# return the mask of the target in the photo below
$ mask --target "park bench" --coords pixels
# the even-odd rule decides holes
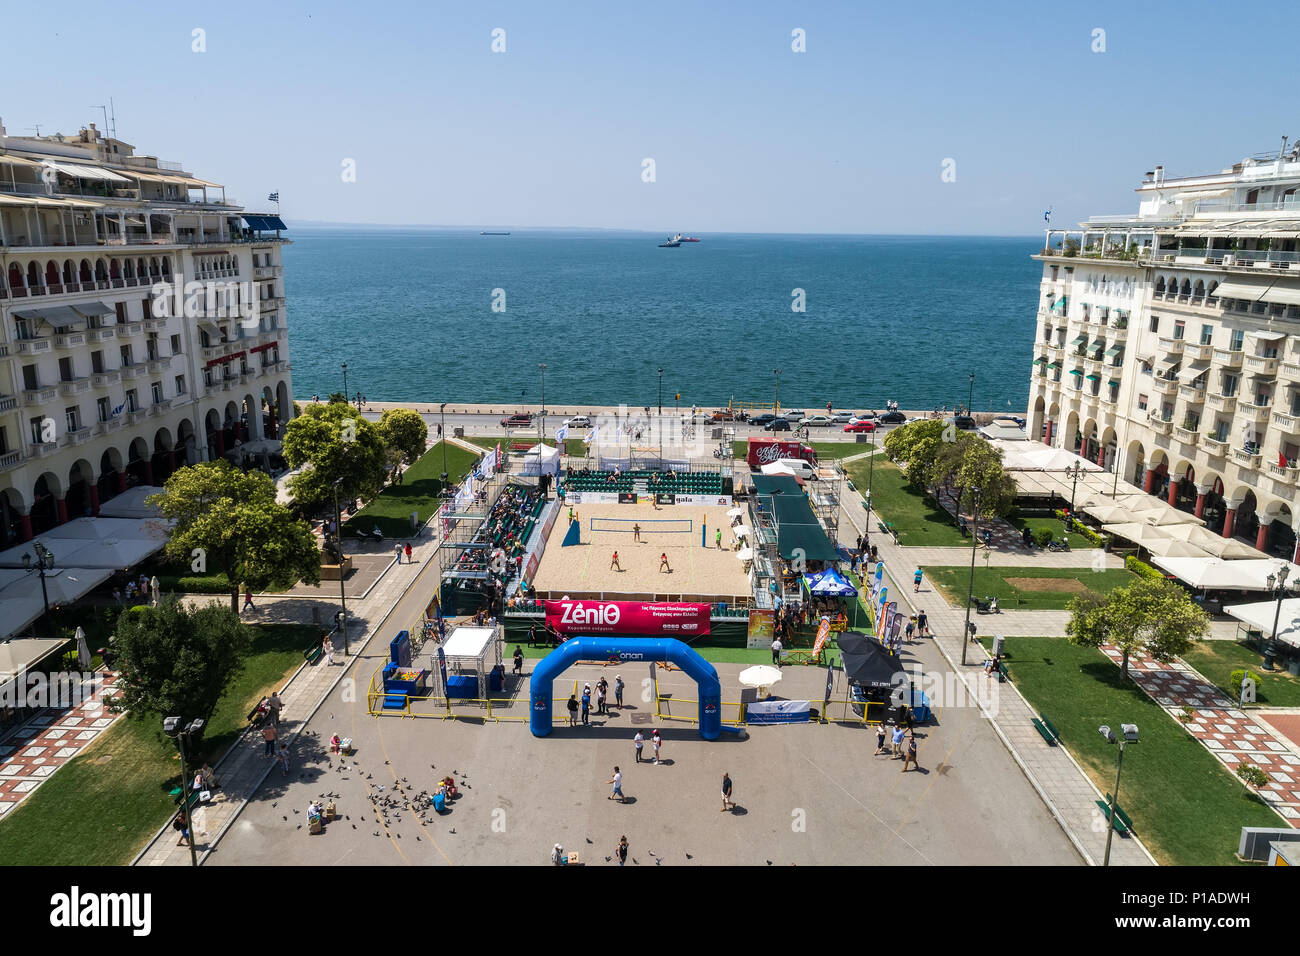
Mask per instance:
[[[193,810],[194,806],[200,802],[200,792],[191,790],[189,794],[188,801],[184,804],[184,808],[187,812]],[[181,787],[177,787],[171,791],[171,795],[173,796],[178,807],[182,804],[183,794]]]
[[[1060,741],[1060,734],[1048,718],[1040,714],[1039,716],[1041,721],[1044,726],[1059,743]]]
[[[1124,826],[1129,830],[1135,830],[1135,827],[1127,814],[1117,802],[1115,808],[1115,814]],[[1111,795],[1106,792],[1106,801],[1108,805],[1111,799]]]
[[[1033,718],[1032,723],[1035,729],[1049,746],[1057,746],[1057,740],[1039,718]]]
[[[997,670],[999,683],[1004,683],[1010,678],[1004,662],[999,661]]]
[[[323,648],[321,642],[317,641],[310,645],[302,652],[305,660],[308,665],[314,665],[323,654]]]
[[[1103,814],[1113,825],[1115,830],[1123,835],[1128,833],[1132,828],[1131,822],[1123,811],[1117,805],[1113,819],[1110,811],[1109,800],[1096,800],[1095,802]]]

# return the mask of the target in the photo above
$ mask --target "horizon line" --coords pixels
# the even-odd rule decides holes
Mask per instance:
[[[476,224],[379,223],[302,219],[289,228],[350,228],[395,229],[451,231],[459,230],[484,231],[559,232],[604,232],[659,236],[663,232],[642,228],[602,226],[532,226]],[[942,233],[914,232],[850,232],[727,230],[716,230],[711,235],[796,236],[826,236],[852,238],[912,237],[917,238],[1008,238],[1041,240],[1037,233],[966,233],[962,232]]]

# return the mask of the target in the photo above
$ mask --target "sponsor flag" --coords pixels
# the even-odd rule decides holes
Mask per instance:
[[[558,428],[555,435],[557,441],[563,441],[567,438],[569,429],[567,422]]]

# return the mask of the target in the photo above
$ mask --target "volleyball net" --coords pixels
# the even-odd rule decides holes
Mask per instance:
[[[597,532],[633,533],[638,525],[644,533],[691,533],[693,529],[693,519],[688,518],[666,519],[653,519],[649,518],[629,519],[602,517],[590,517],[589,522],[589,531]]]

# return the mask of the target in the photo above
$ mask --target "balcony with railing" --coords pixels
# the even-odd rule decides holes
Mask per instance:
[[[1219,348],[1213,348],[1213,361],[1227,368],[1233,369],[1241,367],[1243,360],[1243,352],[1240,350],[1234,350]]]
[[[121,380],[121,374],[120,370],[106,370],[101,372],[93,373],[91,379],[93,387],[98,388],[106,388],[118,384]]]
[[[1257,396],[1242,396],[1238,402],[1238,412],[1248,419],[1258,422],[1268,420],[1272,412],[1272,396],[1255,395]]]
[[[1184,339],[1164,336],[1160,336],[1158,340],[1161,350],[1170,355],[1181,355],[1183,351],[1185,343]]]
[[[1149,427],[1158,433],[1165,435],[1171,434],[1172,426],[1172,418],[1166,418],[1156,412],[1153,411],[1149,413],[1148,422]]]
[[[1292,357],[1278,362],[1278,374],[1282,377],[1294,381],[1300,382],[1300,358]]]
[[[1294,464],[1290,464],[1283,466],[1275,462],[1269,462],[1268,469],[1270,475],[1275,481],[1280,480],[1288,484],[1295,485],[1300,474],[1300,469]]]
[[[253,279],[260,280],[278,278],[282,277],[282,267],[277,265],[271,265],[267,266],[258,266],[253,268]]]
[[[1207,395],[1204,385],[1179,385],[1179,396],[1190,404],[1195,404],[1197,405],[1205,403]]]
[[[1177,380],[1173,378],[1164,378],[1157,376],[1153,377],[1152,388],[1158,393],[1164,395],[1172,395],[1177,391],[1179,384]]]
[[[18,407],[19,401],[17,396],[13,395],[0,394],[0,413],[12,411]]]
[[[1208,393],[1206,397],[1206,402],[1213,409],[1224,414],[1234,412],[1237,404],[1237,395],[1226,395],[1222,393]]]
[[[149,414],[156,417],[165,414],[170,408],[172,403],[170,399],[166,399],[153,403],[149,409]]]
[[[0,454],[0,471],[9,471],[14,469],[21,465],[23,458],[21,451],[18,450],[9,451]]]
[[[1276,374],[1279,360],[1275,357],[1256,355],[1245,355],[1244,360],[1244,366],[1246,370],[1260,375],[1271,376]]]
[[[53,386],[47,386],[31,389],[24,389],[22,393],[24,407],[38,407],[57,398],[59,393],[57,388]]]
[[[1233,448],[1233,457],[1239,464],[1243,465],[1252,470],[1259,470],[1261,461],[1261,454],[1256,450],[1249,448]]]
[[[1199,437],[1198,429],[1199,425],[1185,422],[1183,425],[1175,426],[1172,429],[1174,437],[1184,444],[1193,446],[1197,444]]]
[[[21,338],[15,341],[13,345],[14,355],[38,355],[50,353],[52,349],[52,341],[50,337],[38,336],[39,337]]]
[[[94,430],[88,426],[84,425],[77,428],[69,430],[67,434],[68,445],[80,445],[90,440],[94,435]]]
[[[1208,454],[1214,457],[1221,457],[1226,456],[1229,447],[1226,439],[1222,439],[1211,433],[1202,437],[1200,445]]]
[[[1293,408],[1288,410],[1275,409],[1272,413],[1270,420],[1273,425],[1277,426],[1279,430],[1287,434],[1300,434],[1300,412]]]
[[[135,362],[134,363],[122,365],[119,370],[123,379],[133,380],[142,377],[147,374],[148,370],[146,363]]]
[[[107,435],[121,428],[123,424],[123,418],[119,416],[106,419],[106,420],[99,422],[97,430],[100,435]]]
[[[1214,354],[1214,348],[1209,344],[1187,343],[1184,348],[1183,355],[1185,361],[1208,361],[1212,359]]]
[[[63,380],[60,384],[60,391],[63,396],[75,396],[83,393],[89,390],[90,386],[90,381],[89,377],[81,376]]]

